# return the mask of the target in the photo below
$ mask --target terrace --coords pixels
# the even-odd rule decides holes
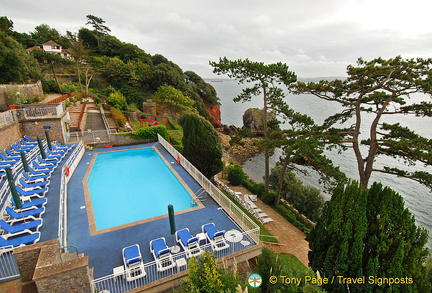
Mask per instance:
[[[52,214],[50,221],[59,222],[47,231],[42,230],[42,241],[59,238],[60,246],[64,249],[76,247],[78,253],[89,256],[89,267],[93,268],[94,279],[90,282],[94,290],[108,290],[112,292],[123,292],[137,287],[156,290],[163,288],[169,288],[188,273],[185,252],[181,251],[173,255],[176,266],[160,273],[156,268],[156,264],[150,251],[149,242],[154,239],[164,236],[169,247],[174,245],[173,235],[170,234],[169,222],[167,217],[136,223],[120,229],[94,235],[90,234],[87,207],[82,183],[94,155],[99,152],[147,147],[152,146],[156,147],[170,167],[194,193],[205,192],[202,204],[206,207],[182,213],[176,213],[175,218],[177,230],[188,227],[193,235],[201,236],[201,226],[210,222],[214,222],[218,229],[229,231],[236,230],[241,232],[240,236],[235,238],[226,237],[229,248],[214,252],[217,258],[229,263],[241,262],[255,256],[260,253],[259,237],[259,227],[240,210],[228,199],[208,180],[174,149],[167,142],[160,138],[158,143],[150,145],[125,146],[108,149],[97,149],[84,153],[71,155],[77,159],[69,159],[52,179],[53,192],[57,192],[61,195],[55,204],[60,207],[59,211]],[[128,281],[124,270],[121,249],[133,244],[139,244],[145,264],[146,277]],[[203,239],[199,242],[202,250],[213,251],[211,245]],[[70,169],[72,176],[66,177],[64,171],[66,167]],[[181,164],[176,163],[179,156]],[[112,212],[115,217],[115,211],[106,211]],[[113,166],[113,172],[117,171]]]

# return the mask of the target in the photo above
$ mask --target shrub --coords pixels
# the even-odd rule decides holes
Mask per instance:
[[[262,200],[267,204],[269,205],[273,205],[275,201],[277,194],[274,192],[264,192],[262,196]]]
[[[236,164],[235,165],[231,165],[233,166],[229,168],[228,179],[229,182],[234,185],[240,185],[243,181],[245,178],[245,174],[241,166]]]
[[[136,131],[129,133],[128,135],[136,139],[157,139],[157,134],[161,135],[164,139],[168,139],[168,132],[165,127],[161,126],[152,126],[154,127],[142,128],[141,128]]]
[[[122,110],[116,109],[118,108],[111,107],[110,111],[113,116],[113,117],[116,121],[118,123],[119,127],[123,127],[125,125],[126,121],[126,119],[124,115],[121,111]]]
[[[264,183],[255,183],[251,181],[248,179],[244,179],[242,183],[242,185],[254,194],[261,197],[264,193],[265,191],[265,187]]]
[[[286,219],[295,226],[301,230],[305,232],[310,232],[310,228],[309,230],[305,225],[298,221],[296,217],[292,212],[282,205],[278,205],[277,207],[276,205],[276,210]]]

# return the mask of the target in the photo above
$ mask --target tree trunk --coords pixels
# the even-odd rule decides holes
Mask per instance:
[[[62,91],[61,86],[59,82],[56,74],[55,71],[53,64],[51,64],[51,70],[52,72],[57,85],[60,93],[62,94]]]
[[[275,202],[275,206],[279,205],[280,203],[281,198],[281,194],[283,182],[284,175],[288,166],[289,162],[289,156],[287,156],[286,159],[285,159],[279,174],[278,182],[278,186],[277,195]]]
[[[267,95],[266,88],[264,85],[263,90],[264,99],[263,118],[263,127],[264,137],[267,138],[268,129],[267,126]],[[269,150],[267,146],[265,148],[265,174],[264,178],[265,186],[265,192],[269,192]]]

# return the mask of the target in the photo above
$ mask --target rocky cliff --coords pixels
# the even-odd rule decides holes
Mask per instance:
[[[205,107],[206,109],[209,113],[211,117],[213,117],[214,118],[210,120],[214,127],[218,128],[222,126],[221,123],[221,113],[219,105],[212,106],[208,106],[206,105]]]

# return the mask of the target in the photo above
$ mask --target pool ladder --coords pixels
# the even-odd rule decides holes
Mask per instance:
[[[203,188],[201,188],[194,193],[195,197],[199,199],[200,201],[204,201],[207,199],[203,198],[206,196],[206,190]],[[191,202],[191,206],[197,205],[196,201],[193,199]]]

